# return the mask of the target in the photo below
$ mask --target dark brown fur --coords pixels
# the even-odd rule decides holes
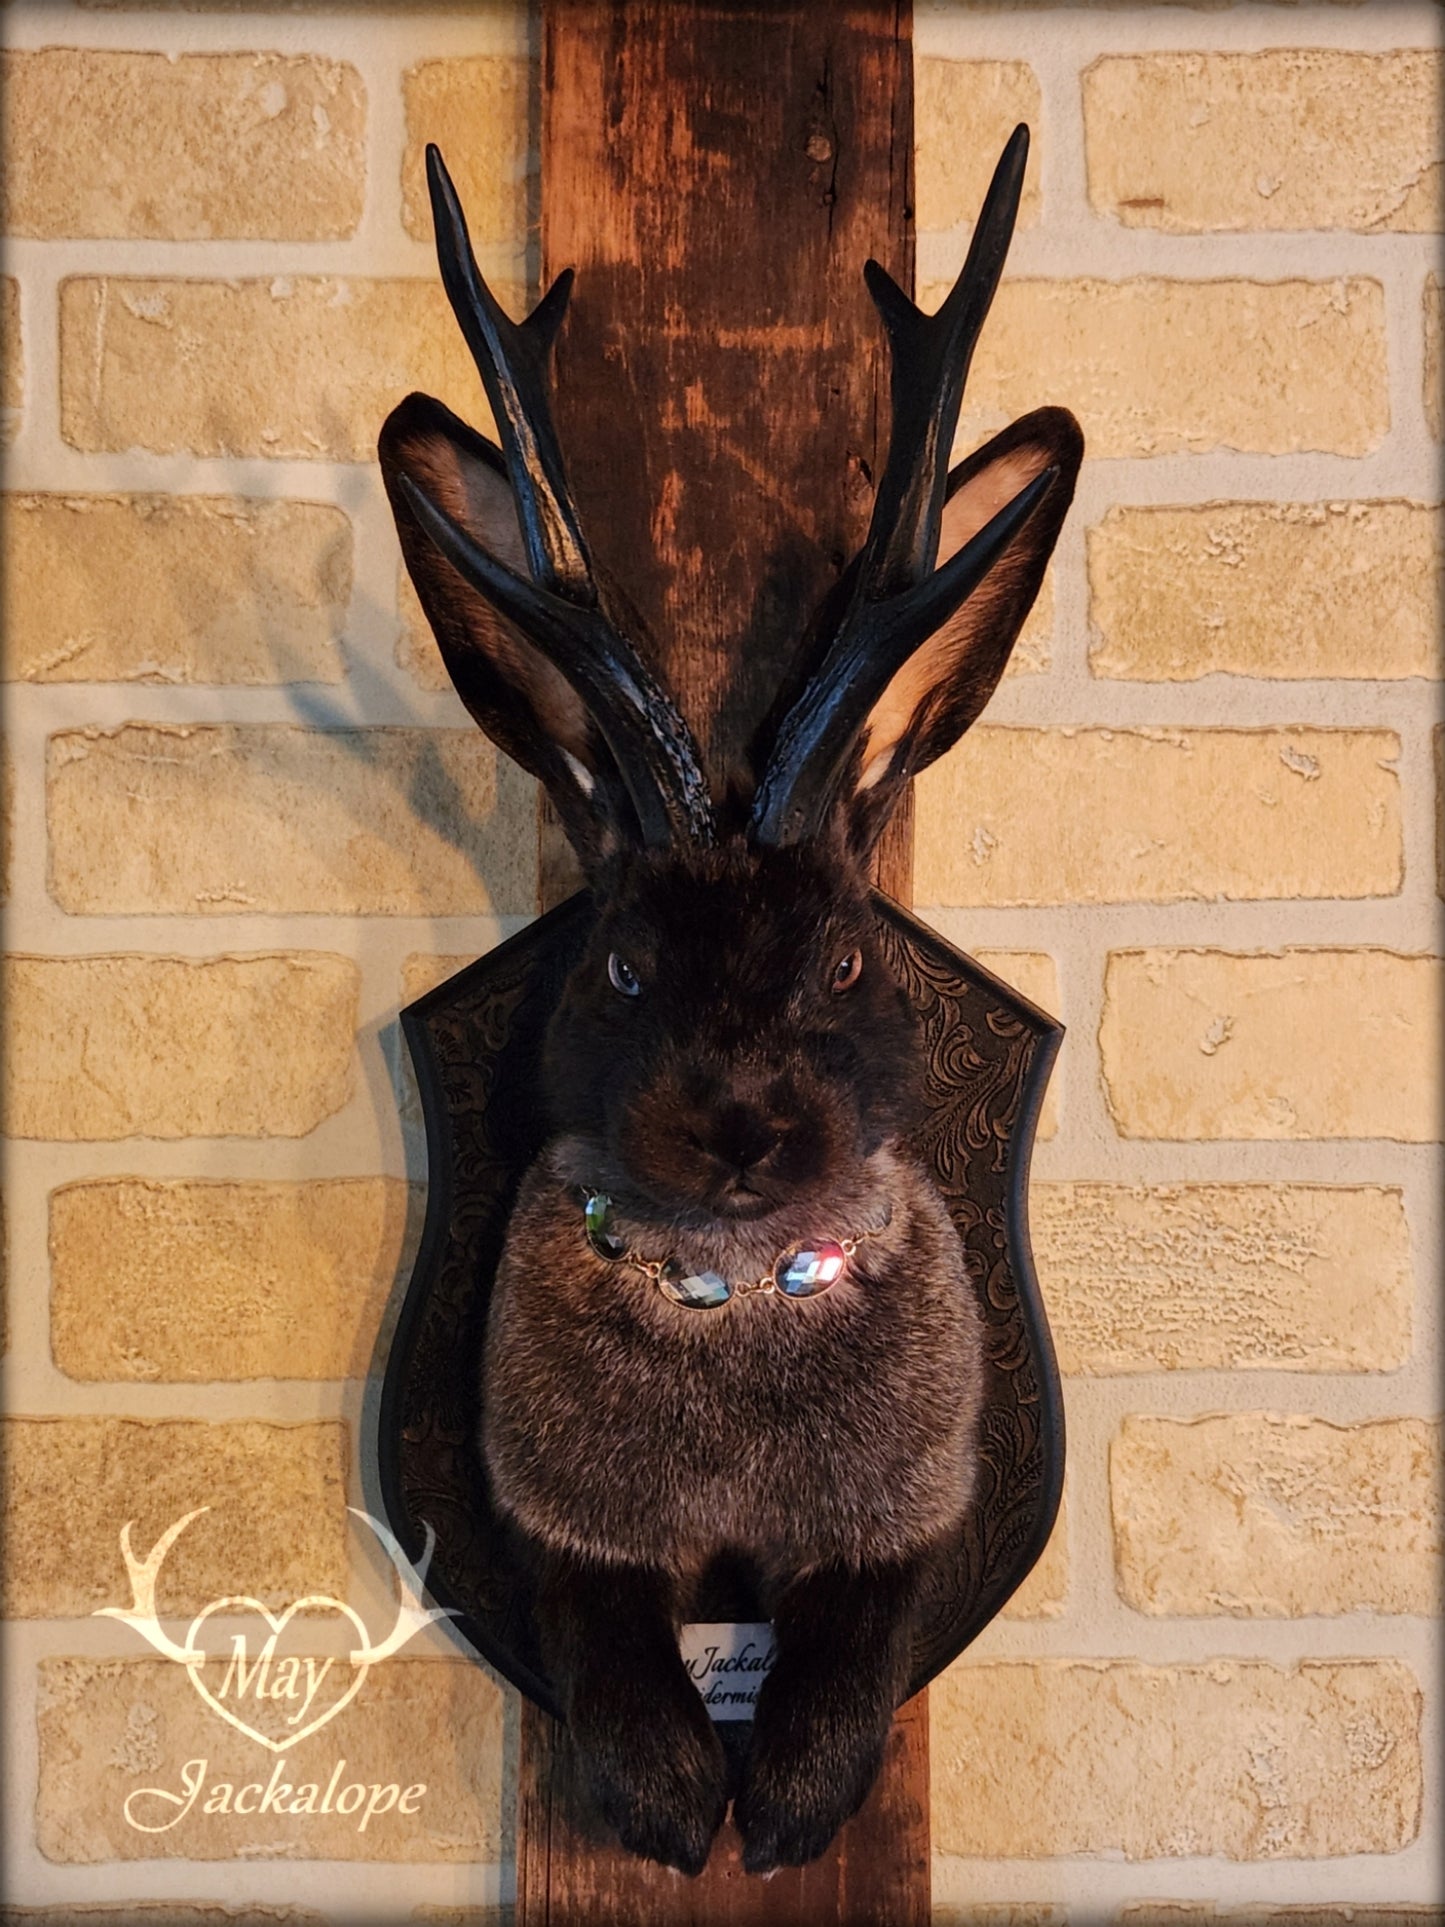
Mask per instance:
[[[922,1571],[931,1546],[958,1523],[971,1497],[981,1383],[978,1316],[958,1237],[909,1140],[921,1083],[914,1020],[879,948],[864,874],[869,852],[914,774],[951,746],[987,702],[1042,578],[1083,454],[1076,423],[1046,408],[1007,428],[948,478],[939,558],[992,556],[965,600],[962,570],[913,610],[935,626],[895,659],[892,622],[928,582],[892,582],[882,543],[842,574],[755,749],[757,799],[708,782],[678,718],[572,542],[541,372],[566,282],[519,328],[505,321],[458,250],[459,210],[433,153],[433,209],[459,307],[496,407],[531,413],[508,459],[425,397],[404,401],[383,430],[380,456],[406,559],[460,692],[483,728],[542,779],[589,877],[598,918],[548,1031],[544,1071],[553,1137],[522,1185],[495,1288],[485,1358],[483,1453],[497,1497],[537,1555],[536,1621],[548,1669],[599,1808],[628,1848],[693,1873],[704,1865],[731,1792],[750,1870],[812,1859],[866,1796],[909,1674]],[[710,1566],[738,1564],[774,1625],[778,1646],[736,1787],[676,1641]],[[637,1271],[596,1259],[582,1236],[582,1188],[606,1190],[636,1251],[755,1281],[789,1243],[878,1231],[831,1294],[800,1303],[754,1294],[707,1312],[673,1306]],[[943,381],[931,398],[937,442],[891,451],[879,503],[927,496],[903,485],[909,462],[944,460],[959,395]],[[995,274],[1022,179],[1025,130],[1016,133],[980,221]],[[875,293],[913,379],[933,366],[925,324],[891,283]],[[835,622],[865,589],[872,613],[842,647]],[[945,334],[974,310],[946,305]],[[972,349],[954,345],[956,382]]]
[[[523,1183],[495,1288],[486,1351],[484,1451],[496,1496],[540,1551],[542,1637],[602,1808],[629,1846],[689,1868],[703,1864],[726,1789],[722,1757],[677,1657],[676,1625],[694,1612],[699,1583],[720,1558],[742,1563],[779,1630],[781,1656],[760,1706],[750,1766],[737,1803],[751,1865],[812,1856],[868,1790],[907,1671],[916,1562],[970,1501],[980,1392],[979,1319],[959,1238],[925,1169],[900,1143],[917,1110],[917,1029],[877,944],[863,876],[841,841],[824,849],[752,850],[739,840],[717,851],[631,855],[611,867],[596,929],[551,1025],[546,1052],[549,1102],[560,1131]],[[582,1195],[591,1187],[617,1198],[616,1227],[636,1253],[755,1281],[797,1240],[862,1237],[844,1279],[811,1301],[745,1294],[710,1312],[673,1305],[638,1268],[597,1258],[584,1238]],[[616,1679],[619,1614],[639,1644],[631,1683]],[[607,972],[612,955],[625,955],[640,990],[621,996]],[[858,951],[862,966],[845,989],[832,987],[838,962]]]

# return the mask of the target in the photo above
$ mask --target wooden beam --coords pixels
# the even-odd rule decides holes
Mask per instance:
[[[908,1702],[896,1718],[882,1772],[869,1799],[824,1856],[805,1868],[782,1869],[765,1879],[744,1873],[739,1839],[730,1823],[720,1836],[705,1872],[695,1880],[627,1855],[589,1815],[574,1755],[558,1723],[525,1702],[520,1736],[516,1927],[833,1927],[926,1927],[930,1917],[927,1721],[927,1693]]]
[[[558,423],[570,477],[598,555],[631,597],[656,642],[662,670],[717,769],[728,769],[769,704],[804,619],[865,533],[887,393],[880,387],[881,333],[861,275],[870,253],[911,287],[911,69],[908,9],[886,0],[815,0],[793,6],[693,0],[557,0],[544,11],[542,166],[543,275],[573,264],[579,275],[557,358]]]
[[[557,420],[571,482],[596,558],[641,613],[657,665],[697,733],[719,787],[743,767],[743,751],[784,676],[807,617],[863,537],[888,423],[882,334],[861,279],[864,260],[876,256],[905,288],[913,287],[911,6],[908,0],[757,0],[546,0],[543,25],[542,234],[544,280],[570,265],[579,275],[557,356]],[[588,1816],[566,1734],[529,1704],[522,1709],[517,1830],[517,1927],[863,1922],[920,1927],[929,1917],[927,1712],[923,1695],[901,1711],[878,1787],[823,1860],[761,1880],[745,1876],[731,1827],[696,1882],[625,1855]],[[911,829],[904,809],[885,839],[878,871],[883,889],[909,900]],[[554,825],[543,822],[541,893],[547,908],[574,883]]]

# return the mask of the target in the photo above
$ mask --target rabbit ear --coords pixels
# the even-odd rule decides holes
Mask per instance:
[[[950,472],[943,509],[937,566],[940,570],[1031,484],[1052,470],[1053,479],[1038,505],[1009,540],[972,593],[894,675],[867,715],[854,764],[856,780],[842,799],[850,843],[862,852],[871,849],[909,780],[955,744],[981,713],[1004,671],[1014,643],[1034,601],[1072,496],[1083,452],[1081,431],[1068,411],[1050,406],[1019,419]]]
[[[502,442],[498,450],[429,398],[413,395],[389,417],[380,440],[383,473],[412,577],[436,627],[448,668],[483,728],[545,782],[584,866],[593,864],[623,840],[654,847],[713,840],[715,824],[705,771],[686,723],[604,603],[566,481],[550,407],[550,356],[568,304],[573,272],[565,270],[521,323],[510,320],[478,270],[459,199],[437,148],[427,147],[427,174],[443,285],[483,383]]]
[[[501,451],[431,397],[413,393],[394,410],[380,434],[380,462],[407,567],[457,693],[475,719],[494,742],[543,783],[585,868],[590,868],[618,846],[628,815],[627,798],[614,763],[582,700],[561,671],[461,573],[418,522],[412,491],[434,503],[486,553],[517,575],[532,580],[516,506]]]

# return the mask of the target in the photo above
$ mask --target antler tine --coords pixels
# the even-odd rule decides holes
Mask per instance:
[[[753,805],[753,835],[761,843],[792,843],[820,830],[857,735],[893,675],[973,591],[1046,494],[1059,471],[1048,468],[990,520],[942,569],[935,570],[950,451],[971,358],[998,285],[1016,220],[1029,146],[1028,128],[1020,123],[1010,138],[994,172],[961,275],[936,315],[924,315],[878,262],[870,259],[863,272],[888,335],[892,362],[890,446],[863,548],[840,588],[841,608],[819,666],[781,725]]]
[[[424,1602],[424,1588],[436,1541],[435,1531],[429,1523],[424,1523],[424,1547],[420,1558],[415,1567],[390,1529],[367,1512],[354,1507],[348,1507],[353,1516],[365,1520],[379,1540],[391,1561],[399,1582],[400,1598],[397,1615],[391,1632],[384,1641],[352,1655],[354,1662],[363,1659],[371,1665],[397,1651],[426,1626],[450,1618],[462,1617],[459,1609],[444,1607],[427,1607]]]
[[[582,606],[595,606],[598,599],[590,559],[567,487],[550,410],[547,363],[568,304],[574,275],[570,268],[558,276],[538,306],[520,324],[511,322],[479,272],[459,199],[438,147],[430,143],[425,152],[440,274],[453,311],[477,365],[498,428],[532,576]]]
[[[164,1532],[144,1559],[138,1558],[134,1552],[131,1535],[133,1522],[128,1521],[121,1528],[120,1545],[134,1597],[130,1608],[103,1607],[94,1610],[93,1615],[114,1617],[131,1626],[167,1657],[189,1664],[196,1656],[188,1646],[183,1647],[169,1637],[161,1626],[157,1615],[155,1593],[160,1568],[171,1547],[193,1520],[209,1510],[209,1506],[200,1506],[174,1523]]]
[[[700,753],[690,730],[637,651],[603,611],[585,540],[567,486],[549,403],[548,361],[567,306],[574,274],[564,271],[524,322],[511,322],[478,270],[460,203],[438,148],[427,146],[427,168],[441,274],[451,305],[477,365],[496,421],[532,579],[527,579],[490,556],[459,524],[403,475],[400,490],[411,515],[451,563],[560,670],[587,705],[628,789],[644,844],[658,846],[688,840],[708,846],[715,840],[715,822]]]
[[[1029,144],[1029,128],[1017,126],[996,166],[961,274],[941,308],[932,317],[922,313],[876,260],[865,264],[865,280],[887,332],[891,351],[891,425],[888,453],[860,563],[856,595],[871,602],[903,591],[922,580],[934,566],[951,445],[971,358],[1001,278],[1019,207]]]

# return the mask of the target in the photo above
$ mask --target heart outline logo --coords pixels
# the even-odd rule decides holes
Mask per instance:
[[[196,1615],[187,1633],[187,1671],[192,1684],[204,1702],[231,1725],[278,1755],[326,1725],[357,1695],[371,1667],[369,1633],[357,1613],[346,1603],[325,1595],[309,1595],[285,1608],[278,1617],[262,1602],[249,1595],[233,1595],[210,1603]],[[197,1633],[207,1620],[228,1611],[250,1611],[264,1619],[272,1631],[254,1664],[262,1670],[274,1655],[275,1644],[291,1619],[304,1611],[327,1608],[349,1619],[358,1634],[358,1645],[348,1657],[354,1675],[346,1691],[298,1731],[278,1741],[263,1733],[225,1705],[211,1692],[202,1675],[204,1667],[216,1658],[198,1644]],[[245,1661],[250,1661],[249,1648],[242,1634],[241,1641]],[[243,1667],[240,1691],[245,1692],[248,1681]],[[322,1676],[334,1661],[328,1657]],[[238,1660],[233,1648],[232,1665]]]
[[[363,1621],[350,1605],[326,1595],[310,1594],[276,1614],[252,1595],[228,1595],[203,1607],[191,1622],[184,1645],[177,1643],[158,1621],[155,1593],[160,1568],[171,1547],[192,1521],[211,1508],[201,1505],[167,1528],[143,1560],[135,1555],[131,1542],[132,1520],[120,1530],[120,1546],[132,1588],[132,1607],[98,1607],[91,1616],[111,1616],[129,1625],[165,1657],[184,1666],[203,1701],[234,1728],[278,1755],[325,1725],[355,1697],[372,1666],[395,1653],[429,1623],[460,1616],[456,1608],[428,1607],[423,1602],[426,1576],[435,1546],[435,1533],[429,1523],[424,1526],[424,1547],[415,1565],[387,1527],[360,1507],[347,1510],[370,1527],[389,1557],[399,1583],[400,1598],[393,1630],[379,1645],[373,1645]],[[256,1612],[271,1626],[271,1636],[255,1664],[274,1652],[275,1641],[293,1615],[318,1606],[340,1613],[356,1628],[359,1644],[348,1657],[355,1675],[347,1691],[300,1731],[277,1742],[222,1705],[198,1675],[215,1657],[194,1644],[197,1632],[207,1620],[229,1608]]]

